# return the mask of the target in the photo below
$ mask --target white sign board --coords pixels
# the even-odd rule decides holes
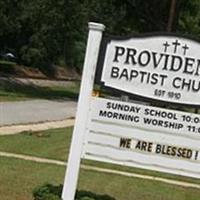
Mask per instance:
[[[106,47],[105,58],[103,65],[103,70],[101,80],[107,86],[133,94],[158,100],[183,104],[200,105],[199,99],[200,95],[200,57],[198,49],[200,49],[200,44],[194,41],[176,36],[148,36],[150,37],[135,38],[120,40],[111,40]]]
[[[195,41],[175,36],[151,36],[140,38],[134,38],[118,40],[104,40],[102,43],[102,33],[105,27],[101,24],[89,23],[89,33],[78,105],[76,118],[68,162],[68,164],[62,196],[63,200],[74,200],[80,166],[81,158],[89,159],[123,165],[187,176],[196,178],[200,178],[200,115],[191,113],[166,109],[117,100],[112,100],[108,98],[92,97],[94,82],[95,79],[97,83],[103,83],[105,87],[112,88],[111,97],[115,89],[123,94],[129,93],[134,96],[144,97],[148,100],[163,101],[169,103],[174,103],[175,105],[200,106],[200,60],[198,57],[199,44]],[[102,44],[101,52],[100,54],[100,45]]]
[[[87,128],[84,145],[83,158],[119,164],[129,166],[160,171],[198,178],[200,178],[200,115],[190,114],[185,112],[175,111],[148,106],[100,98],[92,98],[91,107],[91,111]]]

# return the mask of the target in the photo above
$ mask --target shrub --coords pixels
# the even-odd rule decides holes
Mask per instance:
[[[62,188],[61,184],[60,186],[54,186],[50,184],[47,184],[43,186],[35,189],[33,192],[34,200],[61,200],[60,195],[61,197]]]
[[[95,194],[91,192],[87,191],[77,191],[76,197],[75,200],[115,200],[115,199],[107,195],[101,195]]]
[[[54,186],[50,184],[46,184],[41,187],[36,188],[33,193],[34,199],[35,200],[61,200],[62,187],[63,187],[62,185],[56,186]],[[101,195],[95,194],[91,192],[87,191],[77,191],[76,195],[75,200],[115,200],[115,199],[107,195]]]

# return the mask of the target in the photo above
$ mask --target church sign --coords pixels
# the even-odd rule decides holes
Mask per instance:
[[[80,93],[68,164],[62,196],[63,200],[73,200],[75,194],[77,183],[81,159],[88,159],[115,164],[152,170],[196,178],[200,179],[200,115],[190,111],[200,107],[200,59],[199,52],[200,46],[197,41],[183,37],[168,35],[158,34],[127,38],[107,38],[103,36],[104,24],[89,23],[89,34]],[[94,96],[94,84],[101,86],[111,93],[103,96]],[[120,95],[124,94],[130,96],[129,101],[122,101],[119,95],[117,98],[113,93],[117,91]],[[165,104],[166,108],[155,106],[161,103]],[[183,109],[168,109],[172,105]],[[138,97],[146,102],[147,103],[138,102]],[[190,112],[183,111],[186,107]]]
[[[200,56],[198,50],[200,47],[199,43],[194,41],[176,36],[164,36],[153,36],[139,37],[121,40],[110,40],[107,45],[105,55],[105,61],[104,59],[101,81],[107,86],[130,93],[149,98],[159,100],[183,104],[188,104],[199,105],[200,83]]]

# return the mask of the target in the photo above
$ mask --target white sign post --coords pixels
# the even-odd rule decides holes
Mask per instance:
[[[89,33],[86,52],[85,58],[84,67],[82,78],[80,93],[78,105],[75,125],[72,140],[69,157],[68,162],[68,166],[66,174],[64,186],[62,196],[63,200],[72,200],[74,199],[77,183],[80,165],[81,156],[84,136],[84,132],[87,122],[90,103],[92,92],[97,62],[99,53],[99,49],[102,37],[102,34],[105,28],[105,26],[101,24],[93,23],[89,23]]]

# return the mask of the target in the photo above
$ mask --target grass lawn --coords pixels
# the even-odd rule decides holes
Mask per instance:
[[[94,172],[85,170],[81,170],[79,178],[78,191],[88,191],[97,194],[101,194],[108,195],[118,200],[187,200],[199,200],[200,192],[199,190],[174,186],[167,184],[152,181],[134,178],[130,178],[126,177],[108,174]],[[57,186],[63,183],[63,180],[65,172],[65,166],[59,166],[34,163],[35,162],[21,160],[10,158],[0,158],[0,200],[33,200],[32,193],[35,188],[43,185],[47,183]]]
[[[42,185],[46,183],[50,183],[56,185],[62,184],[63,182],[65,170],[64,167],[56,166],[54,165],[40,164],[28,161],[20,160],[16,159],[6,158],[0,157],[0,199],[3,200],[31,200],[33,199],[32,194],[33,190],[37,187]]]
[[[19,134],[16,135],[0,136],[0,151],[4,151],[14,153],[29,155],[48,158],[66,161],[67,159],[68,152],[71,139],[72,127],[71,128],[55,129],[39,132],[26,132]]]
[[[200,195],[200,191],[197,189],[193,189],[180,187],[162,183],[148,180],[133,178],[124,177],[115,175],[85,171],[82,170],[80,174],[79,187],[78,185],[79,190],[87,190],[92,191],[98,194],[105,194],[115,198],[117,200],[199,200]]]
[[[16,101],[25,100],[29,99],[29,98],[22,94],[17,93],[13,92],[7,92],[3,90],[0,88],[0,102],[7,101]]]
[[[0,101],[15,101],[32,99],[36,98],[43,99],[60,99],[67,98],[76,99],[78,98],[79,88],[80,87],[79,82],[74,82],[65,87],[63,86],[58,86],[42,87],[30,85],[26,85],[20,84],[16,82],[6,82],[2,84],[0,84]]]
[[[74,128],[70,127],[71,128],[54,129],[45,131],[35,132],[26,132],[16,135],[0,136],[0,151],[3,151],[13,153],[29,155],[46,158],[59,160],[66,161],[69,151],[72,129]],[[87,161],[85,160],[81,163],[86,164],[119,170],[122,170],[130,172],[134,172],[142,174],[150,175],[159,176],[171,179],[174,179],[182,181],[186,181],[200,184],[200,180],[167,174],[152,171],[136,169],[134,168],[126,167],[91,161]]]

